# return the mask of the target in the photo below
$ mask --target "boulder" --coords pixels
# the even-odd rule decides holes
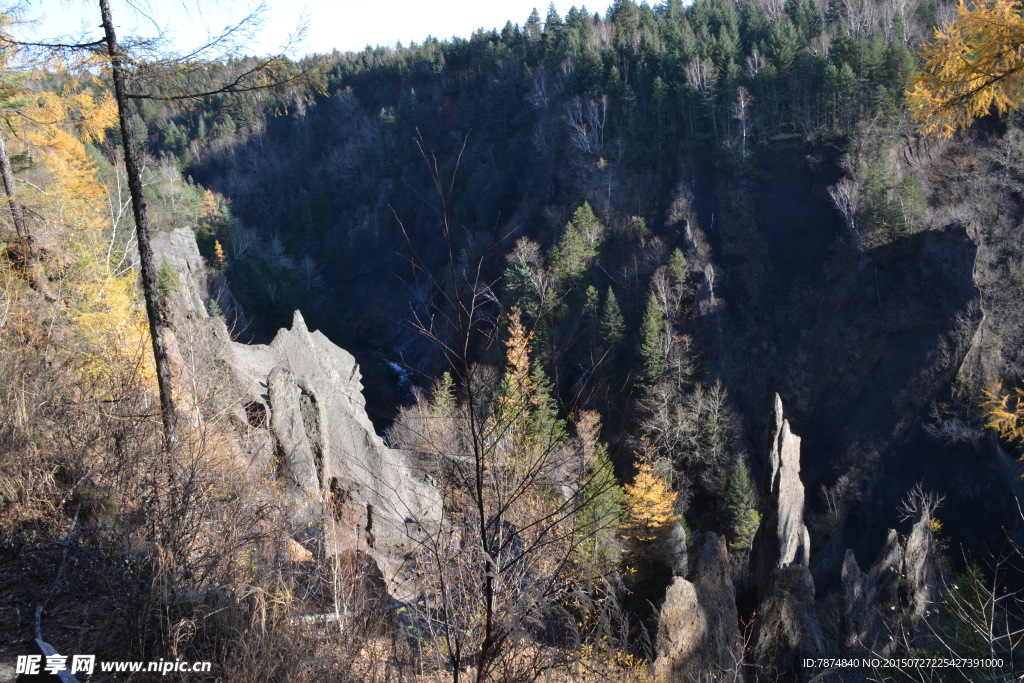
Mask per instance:
[[[712,674],[737,671],[742,657],[742,642],[740,637],[734,587],[731,577],[725,539],[711,532],[704,535],[702,550],[688,579],[676,576],[669,588],[659,616],[659,625],[656,647],[655,673],[670,683],[684,683]]]

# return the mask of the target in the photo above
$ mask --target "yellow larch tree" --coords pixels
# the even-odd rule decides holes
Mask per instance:
[[[1016,387],[1010,392],[1004,393],[1000,384],[984,391],[982,404],[986,417],[985,427],[995,429],[1000,436],[1008,441],[1020,443],[1024,443],[1024,388]]]
[[[34,92],[19,116],[9,117],[14,139],[40,161],[46,172],[43,185],[26,184],[20,195],[25,205],[31,207],[49,242],[64,261],[59,264],[61,299],[74,323],[77,339],[88,351],[82,358],[81,371],[93,386],[105,386],[109,392],[138,379],[138,372],[146,380],[153,378],[153,360],[144,352],[149,342],[144,310],[140,305],[134,269],[127,267],[111,223],[107,189],[101,180],[97,163],[86,145],[102,141],[106,130],[117,122],[116,106],[109,95],[96,95],[89,87],[74,90]]]
[[[533,335],[522,323],[520,310],[514,307],[511,312],[507,338],[505,342],[506,358],[506,370],[500,385],[491,430],[495,438],[513,463],[524,463],[533,445],[531,418],[537,388],[531,377],[531,348]]]
[[[967,127],[977,118],[993,111],[1000,113],[1018,109],[1024,102],[1024,20],[1021,3],[1014,0],[980,0],[969,7],[960,0],[954,19],[935,29],[934,38],[922,48],[924,64],[908,95],[910,109],[920,132],[949,138],[955,131]]]
[[[677,492],[672,491],[665,479],[657,472],[658,462],[657,450],[645,435],[641,440],[641,449],[637,454],[637,471],[632,482],[625,485],[626,509],[626,518],[625,529],[635,540],[643,542],[655,539],[658,533],[677,521],[679,517],[675,510]]]

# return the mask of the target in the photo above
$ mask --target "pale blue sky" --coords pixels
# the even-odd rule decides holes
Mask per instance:
[[[535,5],[543,21],[549,3],[535,0],[444,0],[431,2],[422,0],[265,0],[268,11],[259,39],[250,45],[249,53],[276,52],[295,28],[303,12],[309,20],[309,34],[298,53],[360,50],[367,45],[392,45],[399,41],[406,45],[413,41],[420,42],[429,35],[437,37],[468,36],[478,28],[501,28],[507,20],[522,25]],[[112,0],[112,9],[120,34],[153,35],[155,26],[130,8],[129,4],[146,8],[161,27],[168,29],[176,47],[181,50],[200,44],[207,34],[215,34],[247,12],[255,3],[245,0]],[[98,3],[94,0],[28,0],[26,17],[40,20],[33,28],[19,31],[24,38],[44,39],[74,33],[99,25]],[[556,0],[556,6],[561,16],[575,3],[565,0]],[[602,0],[587,9],[604,13],[609,0]],[[98,30],[90,30],[91,34],[98,37]]]

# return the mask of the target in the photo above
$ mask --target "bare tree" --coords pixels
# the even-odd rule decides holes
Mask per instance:
[[[737,99],[734,109],[734,116],[740,121],[741,143],[741,154],[744,164],[746,160],[746,155],[747,137],[751,127],[750,115],[753,102],[753,99],[746,87],[740,86],[737,90]]]
[[[607,118],[608,98],[604,95],[600,101],[585,100],[578,96],[566,104],[565,122],[569,125],[574,145],[580,150],[589,154],[598,152],[603,147],[604,129]]]
[[[835,185],[828,188],[829,195],[842,216],[847,227],[855,238],[857,234],[856,223],[857,213],[860,207],[861,196],[860,191],[860,184],[855,178],[847,177],[841,180]]]

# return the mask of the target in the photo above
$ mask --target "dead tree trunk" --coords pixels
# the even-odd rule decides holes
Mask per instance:
[[[176,413],[172,392],[170,366],[165,335],[168,326],[165,314],[161,306],[156,270],[154,265],[140,171],[135,147],[127,87],[127,72],[124,60],[117,41],[108,0],[100,0],[104,37],[111,65],[114,89],[119,115],[126,171],[136,227],[140,264],[140,272],[153,348],[162,412],[165,446],[168,452],[172,452],[176,447],[178,439]]]
[[[42,266],[39,259],[34,238],[30,232],[25,217],[24,209],[17,197],[14,177],[6,147],[6,142],[2,129],[0,129],[0,169],[14,225],[22,246],[25,270],[30,285],[44,296],[48,301],[55,301],[54,295],[50,292]]]

